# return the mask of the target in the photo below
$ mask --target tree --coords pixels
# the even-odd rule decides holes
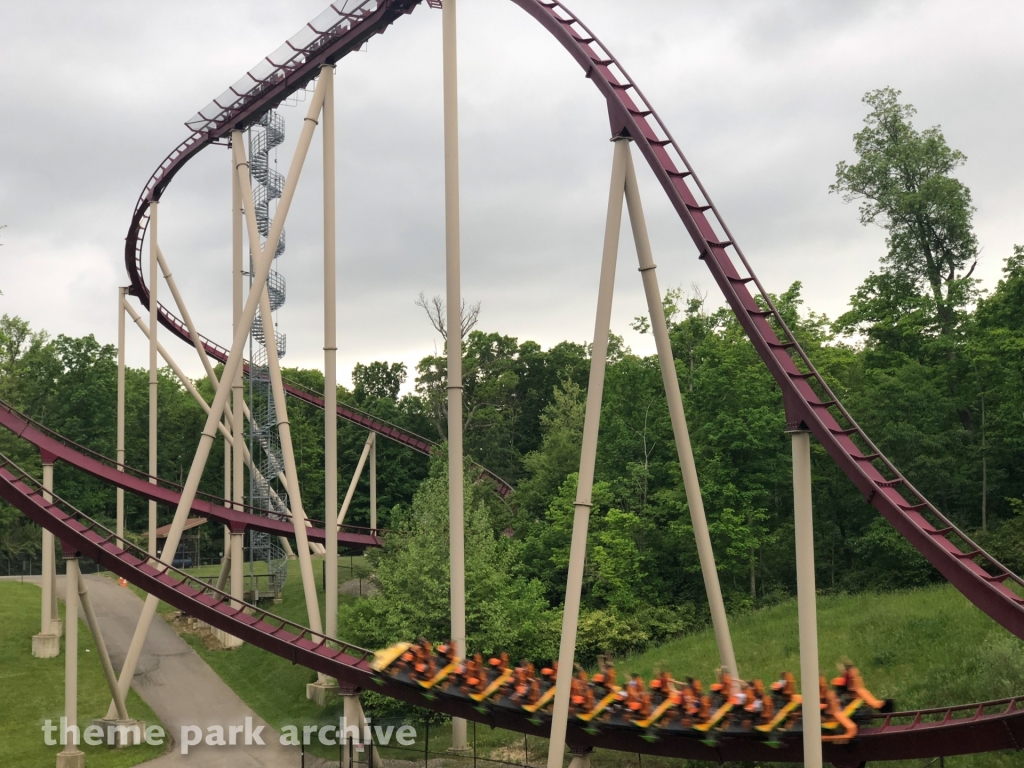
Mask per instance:
[[[401,385],[406,381],[407,373],[406,366],[402,363],[391,363],[376,361],[367,365],[356,363],[352,372],[352,379],[356,401],[361,404],[370,399],[386,399],[397,401]]]
[[[920,309],[923,301],[927,312],[934,319],[934,330],[944,337],[953,334],[972,293],[971,275],[977,262],[978,244],[972,228],[973,208],[969,189],[951,174],[967,160],[963,153],[949,147],[938,125],[918,132],[910,122],[916,111],[912,105],[899,103],[899,90],[885,88],[867,93],[862,101],[871,107],[863,129],[854,135],[855,150],[860,159],[856,163],[838,162],[835,181],[829,192],[841,194],[846,202],[859,200],[861,224],[877,223],[887,230],[887,253],[882,259],[882,273],[868,278],[851,301],[853,309],[839,320],[845,329],[888,330],[893,318],[893,289],[901,286],[911,311]]]
[[[441,454],[432,461],[431,474],[423,483],[409,508],[392,511],[394,530],[386,537],[383,549],[366,553],[374,569],[372,579],[379,593],[350,607],[342,606],[342,613],[351,612],[339,624],[352,627],[356,641],[377,648],[402,640],[414,640],[420,633],[435,641],[447,638],[450,632],[450,595],[447,463]],[[523,655],[538,659],[550,659],[557,651],[557,615],[548,609],[540,583],[522,575],[520,545],[508,537],[494,535],[485,495],[488,491],[467,481],[465,491],[467,646],[470,652],[509,652],[515,659]]]

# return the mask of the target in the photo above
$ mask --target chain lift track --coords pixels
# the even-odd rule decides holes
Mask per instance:
[[[574,58],[607,101],[613,135],[629,136],[648,162],[750,340],[782,390],[789,426],[810,429],[832,458],[874,507],[970,601],[1019,638],[1024,639],[1024,602],[1007,584],[1024,587],[1024,582],[972,542],[916,490],[866,436],[811,363],[772,302],[697,176],[660,118],[624,69],[589,29],[560,2],[510,0],[543,25]],[[413,692],[373,680],[366,651],[342,644],[332,650],[324,637],[259,610],[252,617],[228,606],[227,596],[180,573],[160,573],[143,554],[60,500],[44,502],[41,488],[5,458],[0,463],[0,495],[70,546],[160,598],[266,650],[357,685],[460,717],[543,736],[523,718],[481,713],[452,703],[431,702]],[[194,132],[166,158],[147,183],[136,206],[125,245],[132,292],[147,307],[150,295],[143,278],[141,257],[150,201],[158,200],[177,171],[204,146],[222,142],[232,129],[249,127],[280,102],[312,80],[323,63],[334,63],[414,9],[421,0],[362,0],[352,8],[332,6],[187,124]],[[1024,744],[1024,697],[917,712],[882,715],[849,746],[825,745],[825,758],[843,766],[869,759],[901,759],[1019,748]],[[799,748],[773,750],[757,744],[721,744],[711,747],[681,739],[649,743],[638,737],[589,735],[570,727],[568,742],[574,746],[599,746],[626,751],[706,759],[800,760]],[[431,451],[431,442],[344,406],[337,415],[423,453]],[[160,321],[183,340],[190,340],[183,323],[164,307],[159,308]],[[289,385],[288,393],[322,408],[322,401],[313,393]],[[208,354],[223,362],[228,350],[203,337]]]

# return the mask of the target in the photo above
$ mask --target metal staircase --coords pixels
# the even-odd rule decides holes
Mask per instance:
[[[254,507],[275,511],[271,516],[286,519],[288,499],[285,488],[274,489],[273,485],[284,469],[275,404],[273,399],[267,353],[267,341],[262,318],[259,314],[254,318],[250,335],[250,359],[248,400],[251,416],[249,435],[249,447],[258,471],[250,473],[250,504]],[[284,141],[285,131],[284,120],[278,112],[271,110],[260,117],[249,131],[249,153],[255,214],[260,235],[266,238],[272,224],[271,201],[281,198],[285,178],[271,166],[270,152]],[[266,562],[269,595],[279,594],[284,585],[287,574],[287,558],[276,538],[264,532],[252,531],[250,535],[250,573],[255,572],[255,563]],[[286,281],[280,273],[272,268],[267,284],[271,309],[275,312],[286,303]],[[286,336],[274,332],[279,360],[286,355]],[[274,255],[275,260],[285,252],[285,237],[283,231]],[[258,579],[253,579],[253,597],[259,597]]]

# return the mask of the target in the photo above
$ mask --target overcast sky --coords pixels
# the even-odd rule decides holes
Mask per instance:
[[[779,292],[801,279],[808,307],[835,317],[884,251],[883,231],[859,226],[856,208],[827,193],[837,160],[852,159],[852,138],[867,111],[859,99],[868,90],[892,85],[918,108],[917,127],[940,124],[949,143],[969,156],[960,176],[973,192],[982,258],[977,273],[990,288],[1014,242],[1024,242],[1024,151],[1021,143],[1024,2],[863,2],[808,0],[709,3],[686,0],[575,0],[570,6],[614,52],[662,115],[769,290]],[[127,283],[123,261],[124,239],[136,198],[155,167],[189,133],[182,123],[327,6],[325,0],[132,2],[51,0],[0,3],[0,224],[5,224],[0,251],[0,313],[18,314],[38,329],[116,342],[116,287]],[[464,296],[483,305],[480,327],[551,345],[561,340],[588,341],[592,331],[611,153],[604,103],[577,65],[535,21],[508,0],[461,0],[459,23]],[[346,384],[355,361],[402,361],[411,366],[439,343],[415,299],[444,292],[440,13],[423,5],[338,65],[339,380]],[[161,205],[161,244],[201,331],[225,344],[230,341],[230,171],[227,149],[206,148],[172,183]],[[277,318],[288,339],[287,366],[322,367],[320,148],[315,141],[287,226],[287,251],[277,265],[288,281],[288,302]],[[641,168],[641,181],[662,287],[700,285],[716,305],[721,296],[648,169]],[[613,324],[637,353],[653,350],[627,326],[645,307],[631,242],[623,238]],[[277,155],[285,172],[305,107],[284,108],[290,139]],[[145,340],[129,332],[129,362],[145,366]],[[188,372],[199,374],[198,364],[186,344],[169,345]]]

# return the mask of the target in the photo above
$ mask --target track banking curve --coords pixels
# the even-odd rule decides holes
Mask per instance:
[[[181,487],[164,479],[156,478],[125,465],[120,470],[116,462],[69,440],[17,411],[0,399],[0,426],[37,448],[45,461],[59,460],[107,484],[121,488],[137,496],[172,508],[176,507],[180,499]],[[233,508],[233,503],[211,495],[199,493],[190,508],[192,514],[222,523],[236,532],[252,529],[278,536],[289,536],[295,533],[291,521],[267,517],[274,512],[243,505],[241,510]],[[374,530],[357,526],[343,525],[337,534],[339,545],[356,550],[382,546],[379,536],[387,532],[382,529]],[[324,543],[326,534],[322,527],[307,528],[308,539]],[[312,524],[322,522],[310,520]]]
[[[149,220],[149,203],[159,200],[169,183],[181,168],[200,151],[211,144],[224,143],[233,128],[249,126],[259,117],[315,78],[324,63],[333,63],[361,46],[371,37],[382,32],[399,18],[410,13],[422,0],[361,0],[351,10],[337,11],[338,1],[294,37],[308,37],[306,47],[298,48],[290,41],[278,49],[280,64],[268,57],[241,81],[247,82],[245,91],[232,87],[210,105],[216,114],[208,118],[201,113],[186,123],[194,132],[167,156],[147,182],[136,204],[126,239],[125,262],[130,280],[129,294],[135,296],[148,310],[150,293],[144,278],[142,247]],[[346,404],[338,404],[337,416],[428,456],[436,445],[433,441],[377,418]],[[158,304],[158,321],[182,340],[193,343],[186,324],[164,305]],[[287,394],[323,410],[323,396],[286,379],[283,385]],[[227,360],[229,350],[202,334],[198,334],[206,353],[221,364]],[[511,485],[488,469],[480,466],[481,476],[489,478],[504,499],[511,491]],[[328,23],[321,30],[313,25],[322,19]]]
[[[654,172],[737,318],[782,390],[789,428],[810,430],[873,506],[969,600],[1018,637],[1024,639],[1024,602],[1006,583],[1024,587],[1024,581],[986,554],[924,498],[878,450],[836,398],[787,327],[686,158],[648,101],[616,60],[583,23],[558,2],[511,0],[544,26],[574,58],[608,102],[612,134],[631,138]],[[110,533],[60,500],[45,502],[38,485],[5,459],[0,460],[0,495],[77,550],[153,594],[271,652],[354,684],[455,715],[519,731],[545,735],[523,718],[491,713],[484,715],[453,702],[429,701],[405,688],[372,679],[368,652],[348,645],[331,651],[323,637],[261,611],[250,617],[225,602],[227,596],[178,574],[162,573],[133,548],[121,549]],[[331,23],[310,25],[264,63],[187,124],[194,132],[166,158],[145,186],[133,214],[124,252],[133,294],[147,307],[150,298],[141,270],[142,244],[148,222],[148,203],[159,199],[179,169],[206,145],[223,142],[232,129],[243,128],[313,79],[322,63],[334,63],[414,9],[421,0],[365,0],[349,11],[331,8],[319,17]],[[1021,747],[1024,742],[1024,698],[878,717],[850,746],[826,745],[826,758],[841,766],[869,759],[903,759]],[[800,760],[799,746],[785,744],[775,751],[760,743],[723,743],[712,747],[682,739],[650,743],[634,735],[588,735],[570,726],[569,743],[646,753],[712,759]],[[431,442],[341,405],[337,415],[425,454],[431,450]],[[183,322],[161,305],[159,321],[181,339],[192,341]],[[210,357],[224,362],[228,351],[208,338],[200,337]],[[322,399],[293,385],[288,393],[322,408]],[[159,487],[146,482],[128,489],[144,495]]]

